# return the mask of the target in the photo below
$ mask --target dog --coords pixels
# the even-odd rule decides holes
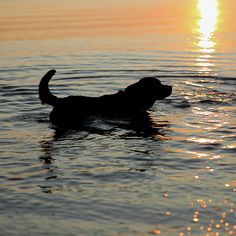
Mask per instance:
[[[56,72],[56,70],[50,70],[44,75],[39,84],[39,97],[43,105],[44,104],[48,104],[54,107],[50,115],[50,122],[57,127],[68,128],[73,128],[77,127],[87,119],[92,116],[112,117],[116,118],[123,117],[133,117],[142,112],[147,112],[148,109],[152,107],[156,100],[164,99],[172,94],[172,86],[164,85],[157,79],[153,77],[146,77],[141,79],[141,80],[114,94],[99,96],[101,97],[75,96],[70,96],[63,98],[59,98],[51,93],[48,86],[50,80]]]

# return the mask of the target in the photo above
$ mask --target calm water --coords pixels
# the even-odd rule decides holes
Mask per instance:
[[[234,1],[204,1],[211,5],[207,15],[204,10],[207,6],[201,1],[138,1],[134,4],[132,0],[113,3],[108,1],[86,3],[82,1],[42,1],[38,3],[19,0],[0,3],[1,14],[0,109],[0,221],[1,235],[170,235],[236,235],[236,180],[235,176],[236,128],[236,45]],[[165,100],[155,103],[150,112],[150,120],[137,122],[133,125],[127,120],[106,120],[96,117],[84,125],[83,129],[60,133],[49,124],[48,117],[51,108],[40,104],[37,93],[37,88],[40,78],[51,68],[57,69],[57,73],[50,85],[53,92],[59,96],[74,95],[79,94],[92,96],[115,92],[145,76],[155,76],[165,83],[173,86],[173,94]]]

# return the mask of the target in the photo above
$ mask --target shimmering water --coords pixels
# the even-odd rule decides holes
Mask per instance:
[[[221,27],[212,21],[214,25],[209,24],[209,30],[201,28],[201,21],[205,16],[190,15],[192,7],[197,7],[197,1],[183,2],[182,11],[179,6],[179,1],[137,2],[136,8],[131,8],[133,1],[116,3],[101,2],[101,6],[95,5],[91,8],[82,4],[76,8],[76,2],[71,0],[43,10],[47,3],[56,4],[52,1],[42,2],[36,6],[26,1],[15,1],[15,6],[11,3],[1,3],[6,10],[2,16],[1,30],[0,107],[0,174],[0,235],[163,235],[232,235],[236,233],[235,197],[236,191],[235,165],[236,137],[236,79],[236,35],[228,23],[235,19],[230,10],[235,8],[218,3],[221,8]],[[166,99],[155,103],[150,112],[150,120],[140,121],[132,124],[127,120],[107,120],[95,117],[80,130],[71,130],[61,133],[54,129],[47,120],[51,107],[41,106],[36,90],[40,79],[51,68],[57,69],[57,74],[50,83],[51,89],[57,96],[76,95],[87,95],[94,96],[115,92],[145,76],[155,76],[165,83],[173,86],[173,94]],[[80,14],[74,14],[77,8]],[[18,10],[21,5],[23,11]],[[206,20],[205,24],[213,19]]]

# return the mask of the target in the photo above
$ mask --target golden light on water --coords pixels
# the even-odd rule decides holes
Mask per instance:
[[[217,29],[218,18],[219,14],[219,5],[218,0],[198,0],[198,9],[200,14],[200,18],[198,22],[199,32],[199,40],[198,45],[202,52],[210,52],[214,51],[214,48],[216,43],[214,39],[214,33]]]
[[[197,5],[197,9],[199,14],[199,18],[197,24],[197,31],[198,35],[197,42],[197,46],[198,50],[201,54],[196,60],[196,64],[200,69],[199,68],[199,73],[207,75],[208,74],[212,72],[212,68],[214,65],[214,63],[212,63],[212,57],[213,57],[212,53],[215,52],[216,44],[215,33],[216,33],[218,29],[219,7],[219,0],[198,0]]]

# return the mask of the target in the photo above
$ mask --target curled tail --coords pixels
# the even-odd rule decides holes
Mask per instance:
[[[48,84],[50,80],[56,72],[56,70],[51,70],[47,72],[41,80],[39,84],[39,97],[42,103],[42,104],[46,104],[45,103],[53,106],[55,105],[58,99],[58,98],[51,93],[49,89]]]

